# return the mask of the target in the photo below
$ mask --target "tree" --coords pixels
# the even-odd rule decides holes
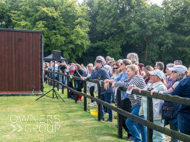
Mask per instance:
[[[7,26],[7,21],[8,19],[7,20],[8,16],[8,11],[9,13],[8,5],[5,3],[1,1],[0,2],[0,27],[2,28],[6,28]]]
[[[164,9],[165,7],[165,11],[169,16],[169,22],[168,20],[169,25],[167,29],[169,31],[172,33],[172,39],[174,43],[172,49],[171,53],[173,56],[173,60],[180,59],[187,65],[190,65],[189,60],[190,62],[190,34],[189,36],[190,30],[190,11],[189,13],[190,1],[188,0],[171,0],[169,1],[165,0],[163,3]]]
[[[20,5],[20,9],[12,12],[11,16],[16,28],[24,29],[39,30],[43,31],[44,39],[44,46],[46,51],[51,50],[49,51],[56,50],[63,50],[63,56],[71,60],[71,61],[75,61],[77,56],[81,57],[82,53],[88,49],[90,42],[88,35],[89,28],[88,27],[89,23],[86,19],[86,12],[87,8],[85,6],[79,7],[75,4],[77,3],[73,0],[69,1],[70,0],[42,0],[38,1],[28,0],[24,0],[22,4]]]
[[[173,43],[171,39],[171,33],[166,30],[166,29],[168,25],[166,17],[162,8],[158,6],[154,5],[152,5],[148,7],[146,6],[141,6],[136,14],[134,18],[134,21],[130,23],[131,30],[127,31],[129,32],[131,36],[130,43],[134,44],[140,47],[141,52],[141,56],[142,62],[150,64],[154,63],[159,60],[165,61],[169,59],[164,59],[162,58],[162,54],[168,50],[172,50],[171,49]]]

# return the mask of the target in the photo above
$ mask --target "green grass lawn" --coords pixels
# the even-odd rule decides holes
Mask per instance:
[[[90,113],[90,109],[95,109],[98,107],[89,107],[87,112],[84,111],[83,106],[83,102],[74,103],[74,100],[66,98],[66,92],[65,95],[61,94],[61,96],[65,99],[65,103],[60,99],[45,97],[41,98],[40,100],[36,101],[37,96],[26,96],[4,97],[0,97],[0,141],[10,141],[14,142],[19,141],[19,142],[40,141],[38,142],[45,141],[68,142],[72,141],[81,142],[104,142],[108,141],[111,142],[122,141],[126,141],[123,139],[119,139],[117,135],[117,128],[114,126],[118,123],[115,119],[112,123],[108,122],[99,122],[96,116],[92,116]],[[52,88],[45,85],[45,91]],[[124,131],[124,135],[126,134]],[[51,96],[51,94],[48,95]],[[116,113],[113,114],[116,115]]]

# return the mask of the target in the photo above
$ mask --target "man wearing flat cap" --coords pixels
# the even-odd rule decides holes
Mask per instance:
[[[111,79],[108,73],[104,67],[103,65],[105,64],[105,59],[101,56],[97,56],[95,62],[95,69],[92,71],[91,76],[83,78],[84,79],[97,79],[105,81],[103,80],[108,79],[110,80]],[[111,104],[111,97],[113,93],[113,89],[110,87],[106,90],[105,91],[103,84],[101,87],[101,91],[102,99],[104,98],[107,103]],[[107,121],[110,122],[112,122],[112,110],[108,108],[106,109],[108,109],[109,117]],[[104,120],[104,114],[103,105],[101,105],[101,119]]]

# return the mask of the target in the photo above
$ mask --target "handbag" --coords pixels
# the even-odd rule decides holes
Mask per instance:
[[[173,119],[177,118],[178,113],[181,108],[181,104],[180,104],[169,102],[166,101],[166,103],[165,101],[162,107],[162,119]]]

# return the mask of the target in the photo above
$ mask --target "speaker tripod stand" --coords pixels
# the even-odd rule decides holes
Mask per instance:
[[[64,103],[65,101],[55,89],[55,80],[54,82],[55,78],[55,61],[54,59],[54,63],[53,76],[53,88],[38,98],[37,97],[36,101],[43,97],[50,92],[53,91],[53,95],[52,98],[54,98],[54,94],[58,100],[58,95],[63,101]],[[57,85],[59,85],[58,82]]]

